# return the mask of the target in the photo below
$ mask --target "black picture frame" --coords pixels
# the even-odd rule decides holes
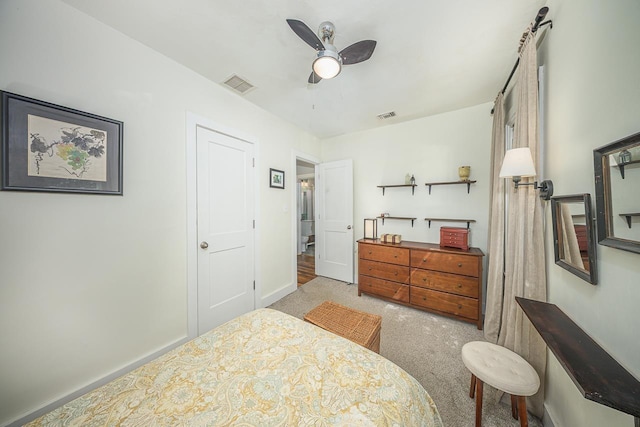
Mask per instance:
[[[575,195],[555,196],[551,198],[551,208],[553,229],[555,264],[593,285],[597,285],[597,255],[593,216],[591,204],[591,197],[589,193]],[[562,205],[572,204],[581,207],[575,215],[576,223],[573,229],[565,230],[566,218],[563,218]],[[569,239],[575,239],[578,243],[582,264],[571,261],[569,254],[565,252],[565,237]],[[573,223],[574,214],[571,219]]]
[[[640,215],[640,204],[633,212],[619,211],[613,202],[614,195],[620,196],[620,188],[612,184],[619,178],[625,182],[629,182],[633,189],[638,189],[638,177],[640,177],[640,159],[635,158],[629,161],[620,161],[620,154],[626,150],[635,150],[636,154],[640,152],[640,133],[636,133],[609,144],[593,150],[594,160],[594,168],[597,228],[598,244],[640,254],[640,240],[625,238],[615,230],[621,227],[638,227],[637,219]],[[633,194],[623,193],[622,197],[638,202],[638,198]]]
[[[1,132],[0,137],[2,176],[1,190],[123,195],[123,122],[39,100],[0,90],[1,99],[0,108]]]
[[[285,187],[285,172],[277,169],[270,168],[270,173],[269,177],[270,183],[270,187],[273,188],[284,189]]]

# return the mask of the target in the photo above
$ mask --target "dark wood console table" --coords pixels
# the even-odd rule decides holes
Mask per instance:
[[[516,297],[516,300],[548,346],[585,398],[631,415],[635,417],[635,426],[640,427],[640,382],[624,368],[555,305],[547,303]]]

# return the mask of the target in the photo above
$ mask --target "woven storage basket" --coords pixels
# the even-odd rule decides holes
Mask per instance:
[[[304,320],[331,332],[348,339],[373,351],[379,353],[380,342],[381,316],[368,313],[357,310],[329,301],[326,301],[321,304],[310,311],[304,316]]]

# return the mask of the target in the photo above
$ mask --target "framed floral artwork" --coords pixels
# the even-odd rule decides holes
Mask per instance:
[[[2,190],[62,192],[123,195],[122,166],[123,122],[3,91],[1,95],[1,110]]]
[[[270,168],[270,187],[275,188],[284,189],[285,187],[285,175],[284,171],[274,169]]]

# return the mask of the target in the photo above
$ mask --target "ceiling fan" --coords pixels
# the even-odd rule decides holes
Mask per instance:
[[[302,21],[294,19],[287,19],[287,22],[293,31],[305,42],[318,52],[312,66],[313,71],[309,77],[308,83],[315,84],[323,79],[329,79],[336,76],[340,73],[342,65],[349,65],[358,63],[369,59],[374,51],[377,42],[374,40],[362,40],[351,45],[338,52],[336,48],[333,44],[333,40],[335,35],[335,27],[333,23],[326,21],[320,24],[318,31],[318,36]]]

